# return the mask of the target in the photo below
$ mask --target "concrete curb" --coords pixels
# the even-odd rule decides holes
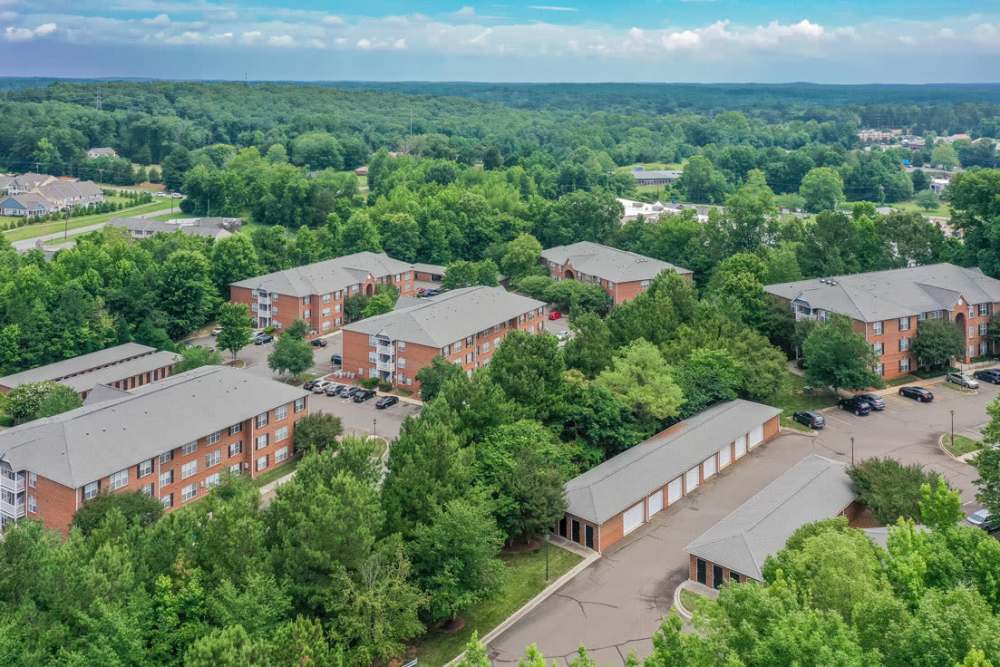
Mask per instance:
[[[295,476],[296,470],[293,470],[286,475],[278,478],[260,487],[259,490],[262,497],[276,490],[280,486],[290,481]]]
[[[602,557],[598,552],[593,552],[587,557],[548,586],[488,633],[480,638],[481,643],[486,646],[523,617],[543,602],[594,562]],[[453,667],[465,656],[463,651],[447,663],[443,667]]]
[[[685,589],[686,581],[678,585],[675,589],[673,597],[673,604],[675,609],[682,618],[686,621],[690,621],[694,615],[684,607],[681,598],[681,591]]]
[[[972,458],[977,454],[979,450],[959,456],[952,454],[944,445],[944,438],[949,436],[949,433],[942,433],[938,439],[938,446],[940,450],[953,460],[960,463],[971,465],[970,460]],[[955,435],[964,435],[966,434],[958,433]]]

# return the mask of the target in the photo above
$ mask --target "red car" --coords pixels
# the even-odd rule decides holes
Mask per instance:
[[[560,312],[556,310],[554,310],[549,312],[548,317],[549,320],[557,320],[561,319],[562,316]]]

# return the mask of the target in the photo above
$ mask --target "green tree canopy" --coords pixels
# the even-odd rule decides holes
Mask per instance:
[[[873,348],[862,335],[855,332],[849,319],[839,315],[813,328],[806,337],[802,347],[807,381],[816,386],[849,389],[854,390],[882,386],[882,380],[874,370],[876,358]]]
[[[928,319],[919,322],[917,333],[912,343],[911,347],[921,367],[934,369],[947,367],[951,360],[956,357],[964,358],[965,352],[965,341],[964,332],[953,322],[943,319]]]

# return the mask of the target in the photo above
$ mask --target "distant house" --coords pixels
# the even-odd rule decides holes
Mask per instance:
[[[230,236],[242,226],[242,219],[238,218],[209,217],[161,221],[135,217],[125,217],[109,221],[108,226],[124,230],[134,239],[148,238],[157,234],[166,233],[180,232],[186,235],[211,238],[216,240]]]
[[[55,180],[38,187],[36,192],[50,201],[58,209],[73,208],[103,202],[103,192],[93,181],[63,180]]]
[[[941,194],[948,186],[950,182],[949,179],[943,178],[932,178],[928,187],[930,190],[937,194]]]
[[[117,158],[118,156],[117,152],[112,147],[99,147],[95,148],[92,148],[87,151],[87,156],[89,159],[104,158]]]
[[[0,215],[23,217],[34,217],[62,210],[100,203],[104,200],[103,192],[94,182],[65,178],[58,178],[44,174],[27,173],[18,175],[0,175],[0,195],[6,195],[0,202]]]
[[[21,194],[35,191],[44,185],[54,182],[56,178],[50,175],[33,173],[30,172],[14,176],[7,184],[5,194]]]
[[[369,168],[366,166],[358,166],[353,172],[358,176],[367,176],[369,172]]]
[[[0,215],[16,217],[36,217],[46,215],[56,210],[52,203],[40,195],[32,193],[11,194],[0,200]]]
[[[675,182],[681,177],[683,172],[679,170],[647,170],[640,166],[632,170],[632,175],[638,185],[652,185],[656,186],[665,185],[670,185]]]

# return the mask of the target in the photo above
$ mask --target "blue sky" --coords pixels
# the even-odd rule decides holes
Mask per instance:
[[[344,80],[617,81],[779,82],[804,81],[839,83],[888,82],[979,82],[1000,80],[1000,0],[797,0],[537,0],[501,2],[418,0],[0,0],[0,75],[243,79]]]

